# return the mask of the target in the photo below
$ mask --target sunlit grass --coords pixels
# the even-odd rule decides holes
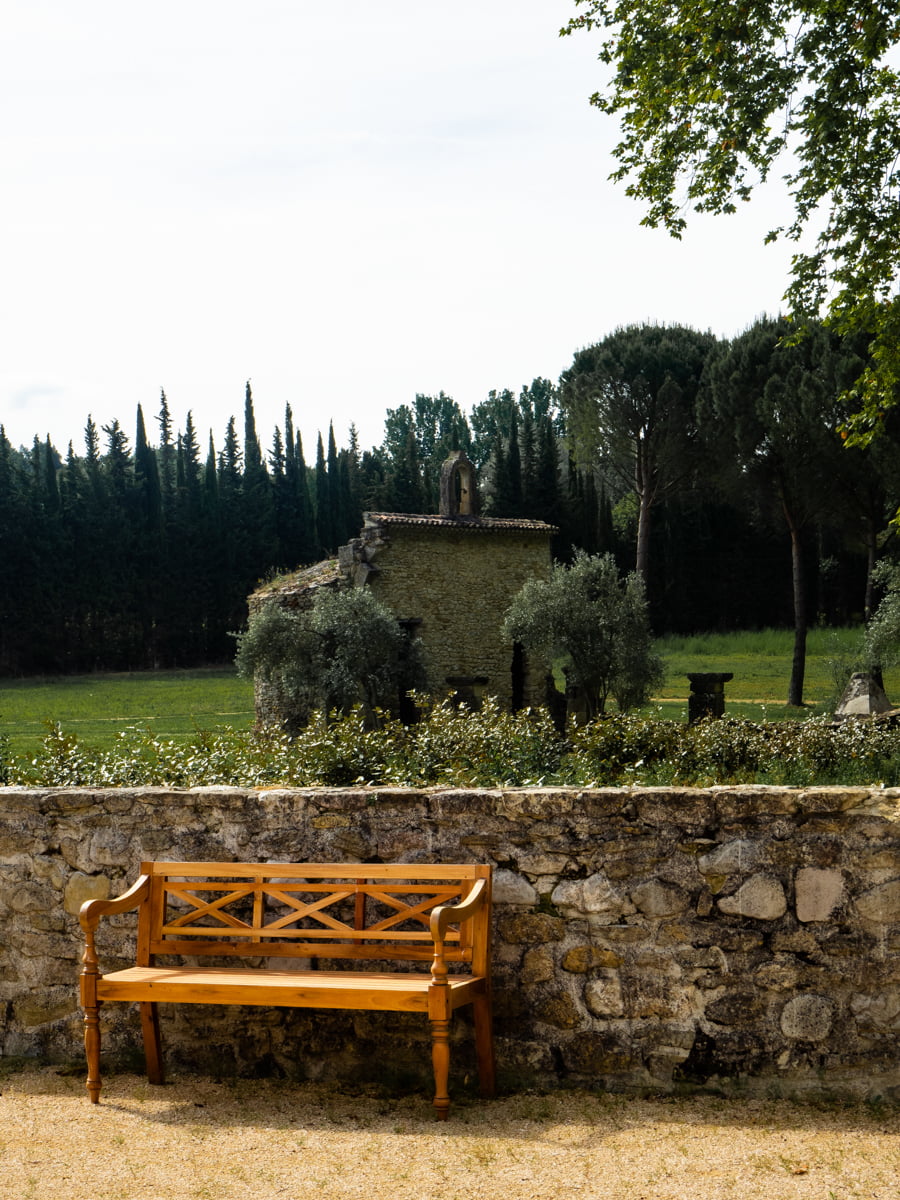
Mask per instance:
[[[37,754],[49,723],[56,723],[86,746],[103,750],[111,748],[122,730],[135,726],[150,730],[156,737],[186,741],[199,730],[249,729],[254,720],[252,683],[237,677],[231,666],[196,670],[109,674],[0,681],[0,737],[7,737],[11,753],[22,757]],[[861,632],[856,628],[809,630],[803,709],[788,708],[786,700],[793,648],[793,631],[771,629],[662,638],[656,643],[666,668],[665,682],[646,711],[674,721],[686,721],[689,672],[726,672],[734,677],[725,687],[726,715],[755,721],[797,719],[826,711],[834,696],[833,659],[852,660]],[[886,673],[887,696],[900,702],[900,670]]]
[[[704,672],[731,673],[734,678],[725,685],[726,709],[728,716],[757,720],[806,717],[810,712],[823,713],[835,699],[834,660],[843,660],[850,664],[859,648],[862,630],[858,627],[832,629],[816,627],[808,633],[804,688],[804,709],[790,709],[786,704],[793,651],[793,630],[771,629],[665,637],[658,640],[655,646],[665,662],[666,680],[654,699],[664,716],[680,719],[686,709],[689,690],[688,674]],[[900,697],[900,671],[886,673],[885,683],[888,694]]]
[[[109,748],[122,730],[130,726],[142,726],[165,738],[186,739],[198,730],[225,726],[236,729],[248,729],[254,720],[252,683],[239,678],[231,666],[196,670],[104,674],[0,681],[0,736],[7,737],[11,751],[19,756],[37,752],[49,723],[57,723],[84,743],[97,748]]]

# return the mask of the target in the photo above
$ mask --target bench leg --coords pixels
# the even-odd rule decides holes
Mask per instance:
[[[432,1057],[435,1085],[434,1107],[440,1120],[446,1120],[449,1112],[450,1102],[448,1091],[450,1052],[449,1041],[449,1020],[431,1020],[432,1040]]]
[[[99,1004],[84,1008],[84,1040],[88,1072],[86,1086],[91,1102],[95,1104],[99,1102],[101,1087],[100,1062],[101,1038],[99,1024]]]
[[[155,1002],[140,1002],[139,1006],[145,1054],[146,1067],[149,1083],[161,1085],[165,1082],[160,1037],[157,1006]]]
[[[475,1033],[475,1046],[479,1080],[479,1089],[481,1097],[488,1098],[495,1096],[495,1062],[493,1038],[491,999],[489,995],[480,995],[474,999],[473,1010]]]

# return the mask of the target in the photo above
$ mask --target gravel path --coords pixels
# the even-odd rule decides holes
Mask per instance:
[[[488,1102],[457,1103],[446,1126],[433,1122],[429,1102],[421,1096],[388,1099],[339,1093],[330,1087],[266,1081],[220,1082],[181,1074],[162,1089],[133,1074],[108,1077],[101,1106],[88,1103],[82,1077],[43,1068],[12,1073],[4,1079],[0,1099],[0,1198],[6,1200],[275,1200],[279,1197],[345,1198],[525,1200],[589,1197],[599,1200],[795,1200],[896,1200],[900,1194],[900,1111],[851,1106],[827,1108],[761,1100],[727,1101],[714,1097],[651,1101],[583,1093],[526,1094]]]

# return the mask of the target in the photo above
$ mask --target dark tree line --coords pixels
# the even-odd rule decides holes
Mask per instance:
[[[900,439],[887,416],[884,436],[867,449],[842,447],[839,394],[862,360],[860,348],[817,329],[794,347],[778,322],[760,321],[731,342],[677,327],[640,326],[618,331],[577,353],[558,385],[540,378],[518,391],[493,391],[467,414],[444,392],[387,411],[382,444],[362,451],[354,427],[341,448],[331,428],[308,464],[290,407],[265,446],[257,433],[251,390],[247,384],[242,429],[229,418],[220,447],[201,444],[190,412],[177,432],[163,393],[152,436],[138,407],[133,441],[117,419],[99,429],[89,417],[80,454],[71,444],[63,457],[48,439],[16,450],[0,428],[0,674],[152,668],[231,660],[234,633],[245,625],[247,595],[264,576],[326,558],[359,531],[364,511],[437,512],[440,465],[452,449],[464,449],[478,469],[486,514],[543,519],[559,527],[553,550],[559,561],[571,561],[576,551],[613,554],[623,572],[637,568],[644,578],[656,633],[795,625],[800,659],[808,621],[842,622],[866,616],[872,604],[871,569],[892,545],[889,521],[900,499]],[[800,667],[791,696],[803,694]]]
[[[352,447],[337,454],[332,433],[327,461],[320,439],[316,467],[308,468],[289,407],[268,451],[264,451],[256,430],[251,391],[247,384],[242,439],[233,417],[228,421],[221,450],[201,448],[191,412],[177,434],[164,393],[161,397],[156,444],[151,446],[143,413],[138,407],[133,445],[118,420],[99,429],[89,416],[81,455],[70,444],[64,460],[47,438],[27,451],[14,449],[0,428],[0,539],[4,579],[0,591],[0,672],[6,674],[193,665],[233,658],[235,644],[230,633],[245,624],[247,594],[267,572],[315,560],[359,528],[350,491]],[[324,486],[326,520],[317,523],[314,491]]]

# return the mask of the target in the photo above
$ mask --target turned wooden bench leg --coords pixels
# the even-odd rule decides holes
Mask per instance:
[[[432,1057],[435,1085],[435,1093],[433,1104],[439,1120],[447,1120],[450,1104],[448,1089],[450,1056],[449,1037],[449,1020],[431,1020],[432,1040]]]
[[[86,1086],[92,1103],[99,1103],[101,1087],[100,1062],[101,1038],[99,1024],[99,1004],[91,1006],[85,1006],[84,1013],[84,1040],[88,1071]]]
[[[165,1076],[161,1050],[161,1046],[157,1006],[156,1002],[140,1002],[139,1007],[142,1029],[147,1076],[150,1083],[162,1085],[165,1081]]]
[[[479,1092],[482,1097],[489,1098],[495,1096],[495,1061],[493,1037],[491,1000],[489,995],[481,995],[474,998],[473,1005],[476,1056],[479,1078]]]

